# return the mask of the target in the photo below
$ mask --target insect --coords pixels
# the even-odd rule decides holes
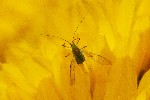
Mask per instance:
[[[83,49],[87,47],[88,46],[84,46],[81,48],[78,47],[78,44],[80,40],[80,38],[76,38],[74,37],[76,33],[78,28],[80,27],[78,26],[82,23],[82,19],[79,24],[76,28],[75,32],[74,33],[73,40],[70,42],[67,40],[63,38],[55,36],[53,36],[51,37],[57,38],[62,40],[70,45],[70,47],[66,46],[65,43],[61,46],[68,48],[71,48],[73,57],[70,65],[70,85],[72,86],[74,84],[75,80],[75,65],[73,63],[75,62],[82,68],[84,72],[86,72],[83,67],[84,66],[82,66],[85,61],[86,61],[85,56],[86,54],[86,56],[91,58],[95,61],[96,61],[95,56],[97,56],[99,60],[97,61],[101,63],[99,64],[111,65],[111,61],[110,61],[106,58],[100,55],[95,54],[91,52],[84,51]],[[72,54],[69,54],[64,57],[67,57],[71,55]],[[77,43],[74,42],[77,40]],[[51,35],[47,35],[48,37]],[[86,17],[82,18],[85,19],[85,18]]]

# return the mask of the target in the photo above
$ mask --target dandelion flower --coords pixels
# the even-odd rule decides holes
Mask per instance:
[[[149,60],[150,56],[149,50],[150,14],[149,9],[150,1],[146,0],[104,0],[99,1],[97,0],[92,1],[80,0],[73,1],[63,0],[65,1],[57,0],[42,0],[44,1],[36,0],[25,0],[21,1],[17,0],[7,0],[1,2],[0,31],[1,29],[0,48],[0,100],[145,100],[150,98],[149,83]],[[75,80],[73,84],[70,84],[70,66],[74,57],[71,48],[65,48],[61,45],[71,46],[65,42],[67,41],[71,42],[72,44],[73,38],[80,38],[79,42],[75,40],[77,47],[80,48],[80,53],[83,53],[85,60],[82,65],[77,64],[77,60],[74,60],[73,64],[74,68]],[[86,47],[82,51],[81,47]],[[68,53],[70,56],[65,57]],[[86,54],[88,51],[89,55]]]

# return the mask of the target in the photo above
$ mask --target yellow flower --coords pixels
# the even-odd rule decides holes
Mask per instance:
[[[149,83],[149,57],[150,59],[149,47],[150,17],[149,7],[150,1],[148,0],[102,0],[100,1],[96,0],[92,1],[82,0],[75,1],[63,0],[49,0],[30,0],[32,1],[26,0],[21,1],[19,0],[6,0],[1,2],[0,30],[1,32],[0,37],[0,100],[145,100],[150,98]],[[61,45],[65,43],[66,46],[71,46],[64,41],[72,43],[73,37],[81,39],[77,45],[80,48],[88,46],[81,51],[85,58],[83,65],[78,65],[76,60],[71,62],[74,57],[72,53],[71,48],[65,48]],[[75,82],[70,86],[70,80],[73,76],[70,77],[70,65],[75,67]],[[85,51],[92,52],[87,55]],[[67,57],[65,57],[68,53],[72,54]],[[99,55],[100,55],[106,58],[99,57]],[[78,43],[76,39],[74,43]]]

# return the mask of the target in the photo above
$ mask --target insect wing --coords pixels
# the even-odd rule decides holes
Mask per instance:
[[[93,52],[88,52],[84,50],[82,52],[88,57],[89,57],[95,61],[96,61],[101,64],[104,65],[112,65],[112,62],[106,58],[100,55],[92,53]]]
[[[97,57],[99,63],[103,64],[104,65],[112,65],[112,62],[106,58],[100,55],[97,55],[98,59]]]
[[[75,60],[72,60],[70,66],[70,85],[72,86],[74,84],[75,80]]]

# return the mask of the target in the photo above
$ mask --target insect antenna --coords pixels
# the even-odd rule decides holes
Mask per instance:
[[[52,37],[60,39],[70,44],[72,44],[70,42],[65,39],[63,39],[63,38],[51,35],[51,38]],[[45,36],[50,37],[50,35],[46,34],[48,35]],[[41,35],[43,35],[42,33]]]
[[[73,40],[74,38],[74,37],[78,29],[83,21],[86,17],[88,13],[88,11],[86,14],[80,22],[76,28],[74,32],[74,33]]]

